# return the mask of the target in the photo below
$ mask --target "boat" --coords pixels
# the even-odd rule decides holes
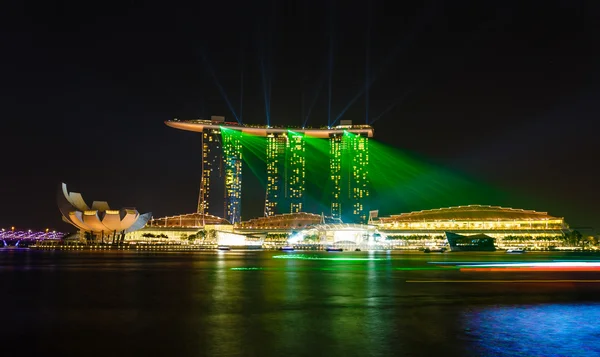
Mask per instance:
[[[221,245],[217,247],[218,250],[225,251],[231,250],[231,247],[223,245]]]
[[[327,247],[325,250],[329,252],[339,252],[343,251],[343,248],[333,247]]]
[[[280,250],[285,251],[293,251],[295,250],[293,246],[284,246],[280,248]]]
[[[444,253],[446,250],[446,248],[444,247],[428,247],[424,249],[424,253]]]
[[[525,249],[521,248],[511,248],[506,250],[506,253],[514,253],[516,254],[521,253],[525,253]]]
[[[495,239],[484,234],[479,234],[467,236],[449,232],[445,232],[446,237],[450,247],[450,251],[496,251],[495,243]]]

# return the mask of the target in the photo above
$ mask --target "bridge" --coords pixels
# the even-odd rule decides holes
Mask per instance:
[[[0,233],[0,248],[12,246],[19,247],[25,247],[30,245],[36,242],[47,240],[58,240],[62,239],[66,234],[62,232],[50,231],[35,231],[29,230],[25,231],[19,230],[7,230],[9,231],[3,229]]]

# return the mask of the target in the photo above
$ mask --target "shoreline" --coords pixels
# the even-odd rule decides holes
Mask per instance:
[[[39,245],[34,245],[26,247],[8,247],[0,248],[0,252],[5,251],[27,250],[50,251],[170,251],[175,252],[204,251],[220,251],[217,244],[195,245],[161,244],[129,244],[102,244],[80,245],[67,244]],[[342,246],[344,252],[365,251],[395,251],[418,252],[426,254],[437,254],[460,253],[448,250],[442,253],[438,252],[426,252],[421,248],[388,247],[384,246],[369,247],[355,246]],[[229,246],[232,251],[282,251],[282,246]],[[561,249],[526,249],[525,255],[528,252],[567,252],[590,253],[600,253],[600,250],[586,250],[568,247],[561,247]],[[294,246],[294,251],[326,251],[330,245],[318,244],[313,245],[304,245]],[[497,248],[495,252],[477,252],[480,253],[506,253],[508,248]]]

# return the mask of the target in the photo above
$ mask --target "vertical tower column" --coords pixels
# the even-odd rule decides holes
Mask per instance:
[[[356,223],[366,223],[367,219],[369,196],[369,189],[368,166],[369,162],[368,137],[354,134],[348,134],[348,148],[350,152],[351,162],[351,168],[349,184],[349,194],[352,205],[352,220]]]
[[[305,188],[305,167],[306,163],[305,142],[304,137],[302,134],[289,131],[288,135],[286,179],[286,195],[289,203],[290,213],[294,213],[301,212],[303,208],[303,204]]]
[[[220,192],[223,192],[223,161],[221,135],[220,130],[214,129],[205,129],[202,133],[202,170],[199,197],[198,201],[197,212],[203,214],[211,214],[217,216],[222,217],[224,212],[224,205],[222,202]]]
[[[206,134],[203,131],[201,138],[202,154],[201,175],[201,179],[198,198],[197,207],[197,213],[205,215],[205,211],[208,207],[205,203],[205,199],[207,194],[206,190],[207,186],[205,175],[206,170],[209,164],[206,161],[205,156],[205,152],[207,152],[207,149],[204,143]]]
[[[225,193],[224,198],[226,203],[225,212],[225,218],[233,224],[241,222],[241,201],[242,179],[242,135],[241,131],[226,128],[222,128],[221,132],[223,143],[225,182]]]
[[[331,216],[334,218],[341,218],[342,212],[342,191],[341,187],[342,179],[342,167],[343,139],[343,135],[338,133],[334,134],[331,134],[329,140],[330,144],[330,148],[329,152],[330,156],[330,176],[331,198]]]
[[[266,167],[267,179],[265,201],[265,216],[271,216],[280,212],[279,203],[284,197],[285,156],[288,139],[286,133],[268,133],[266,147]]]

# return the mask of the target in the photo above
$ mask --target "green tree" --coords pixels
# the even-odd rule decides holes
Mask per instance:
[[[205,231],[205,239],[208,240],[215,240],[216,238],[216,231],[212,229],[208,229],[210,230]]]
[[[94,240],[94,236],[92,232],[87,231],[85,232],[84,233],[84,238],[85,240],[88,244],[93,242]]]
[[[578,246],[582,246],[583,244],[583,237],[581,233],[579,231],[575,230],[571,233],[571,239],[573,243],[573,245]]]
[[[565,233],[564,240],[567,245],[575,247],[576,246],[582,246],[583,244],[583,238],[582,234],[578,231],[574,230],[568,233]]]

